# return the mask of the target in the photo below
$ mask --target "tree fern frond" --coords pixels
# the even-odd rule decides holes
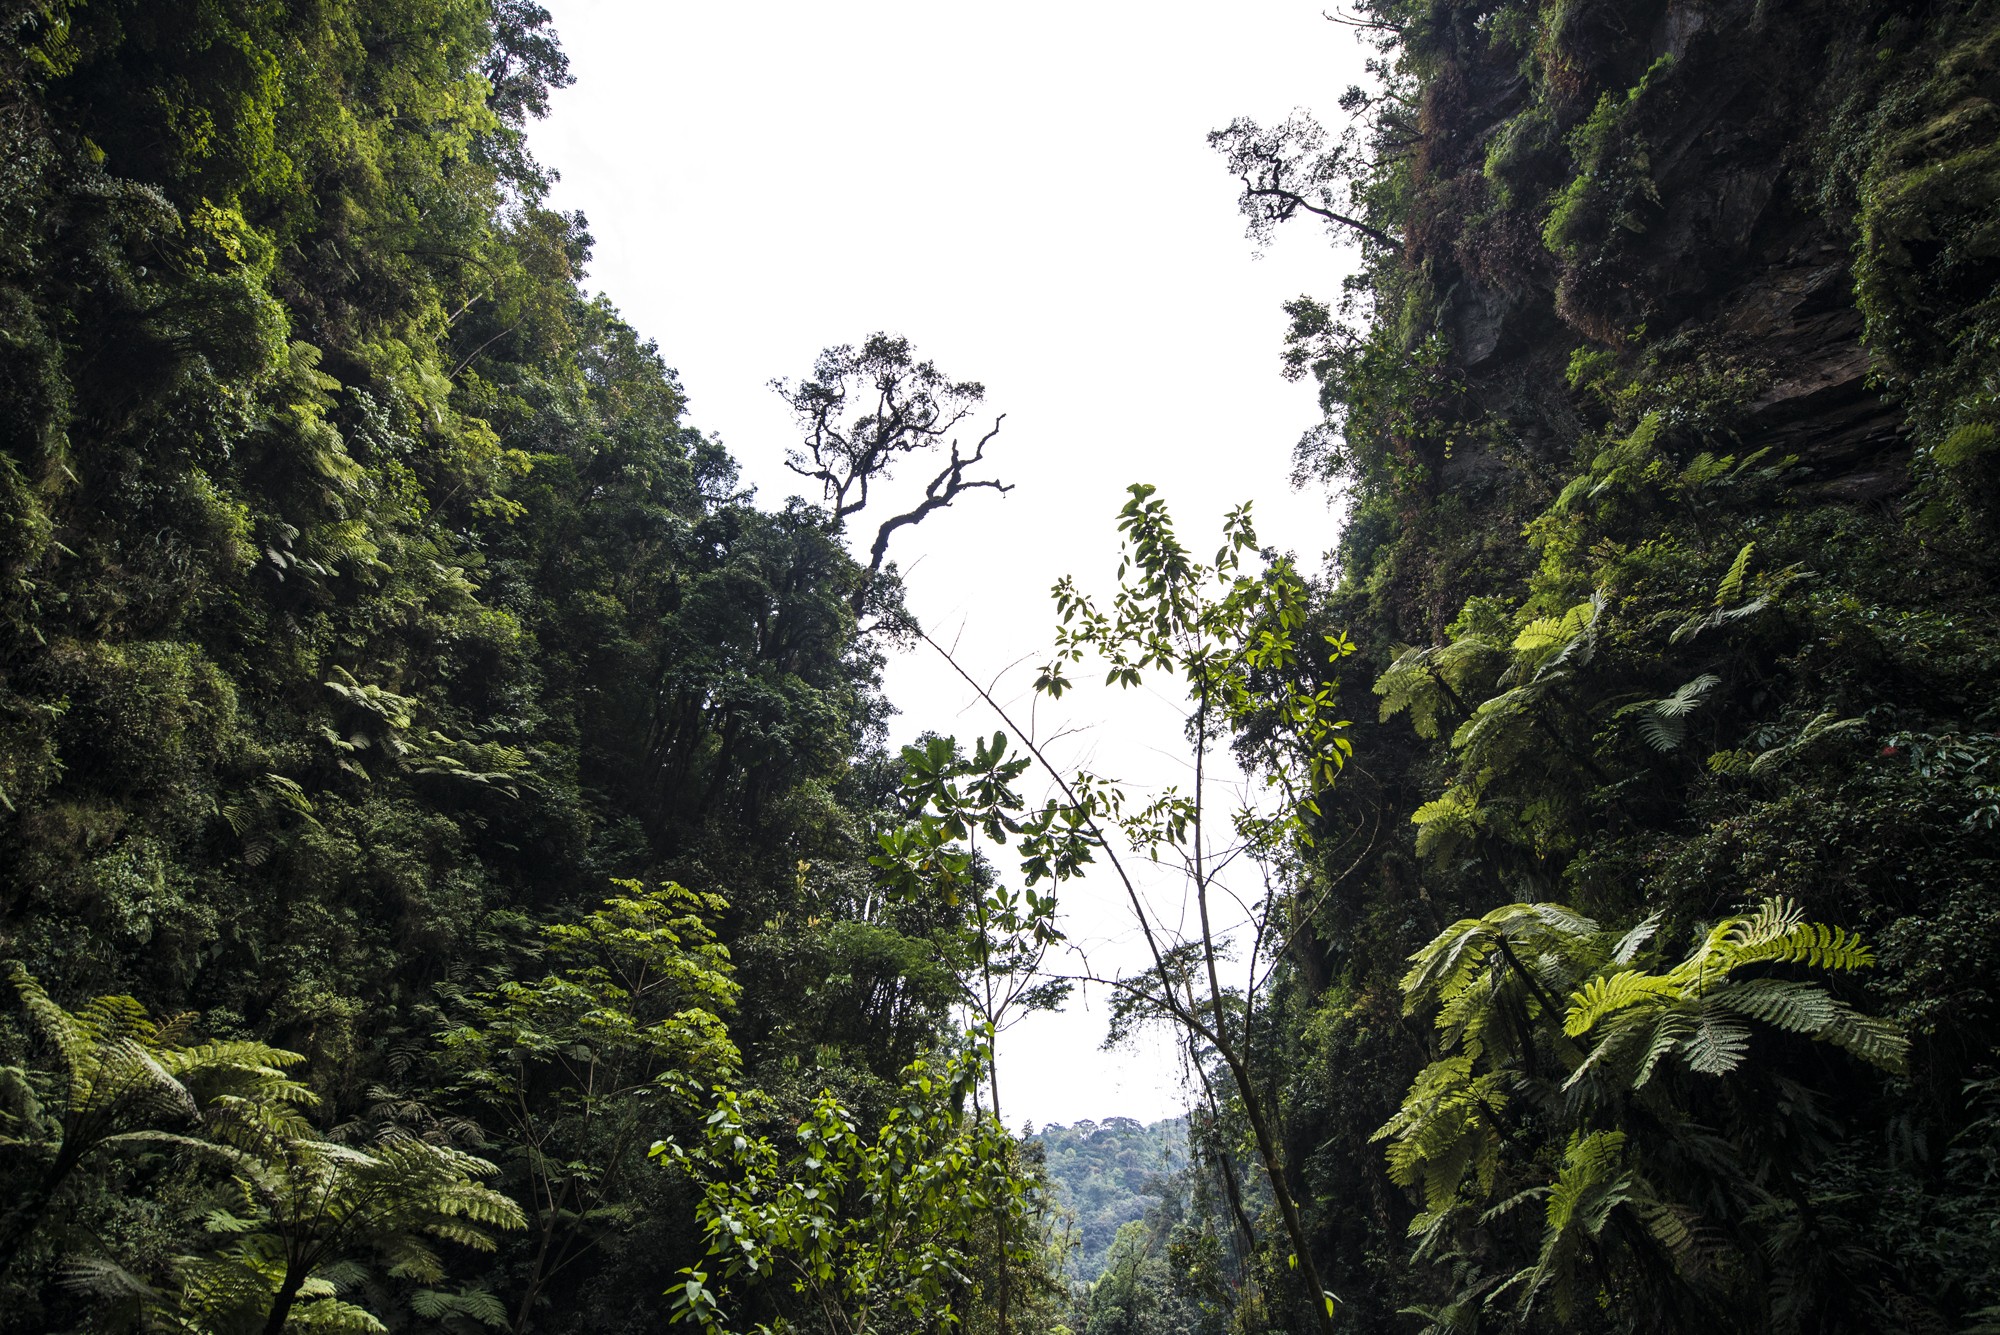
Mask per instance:
[[[1416,850],[1419,856],[1427,856],[1442,846],[1448,847],[1477,833],[1483,823],[1476,792],[1456,783],[1439,797],[1421,805],[1411,816],[1411,822],[1419,827]]]
[[[1902,1073],[1906,1068],[1910,1042],[1900,1027],[1888,1020],[1861,1015],[1842,1005],[1841,1013],[1816,1036],[1848,1051],[1868,1062],[1891,1072]]]
[[[445,1268],[442,1260],[435,1251],[410,1237],[397,1238],[385,1251],[388,1273],[393,1277],[412,1280],[422,1283],[435,1283],[444,1277]],[[494,1250],[493,1240],[482,1231],[466,1226],[443,1227],[435,1226],[427,1230],[449,1241],[458,1242],[482,1251]]]
[[[8,969],[9,978],[37,1034],[56,1051],[58,1056],[71,1072],[71,1097],[73,1102],[88,1095],[87,1081],[79,1090],[77,1070],[90,1059],[90,1036],[78,1019],[56,1004],[27,970],[17,962],[10,962]]]
[[[1640,714],[1640,732],[1647,744],[1655,751],[1663,754],[1678,749],[1686,738],[1686,726],[1684,720],[1676,716],[1664,714],[1652,707],[1658,702],[1649,702],[1649,707]]]
[[[1442,695],[1430,661],[1434,651],[1424,648],[1400,647],[1395,658],[1374,684],[1373,692],[1383,698],[1379,710],[1379,721],[1386,722],[1400,712],[1409,711],[1412,725],[1420,738],[1434,739],[1438,734],[1437,714]]]
[[[1737,555],[1717,588],[1714,601],[1718,607],[1733,601],[1740,595],[1749,566],[1756,549],[1756,542],[1746,542]]]
[[[1825,738],[1849,732],[1863,725],[1864,720],[1857,718],[1839,719],[1833,711],[1827,711],[1810,720],[1790,742],[1758,754],[1749,766],[1748,773],[1753,776],[1761,776],[1774,772],[1802,752]]]
[[[1663,920],[1663,915],[1656,911],[1624,934],[1613,948],[1610,961],[1620,964],[1629,964],[1657,932]]]
[[[1779,896],[1765,901],[1748,917],[1731,920],[1739,926],[1735,938],[1744,946],[1753,946],[1785,937],[1803,922],[1803,913],[1789,897]]]
[[[1668,696],[1654,702],[1654,709],[1661,715],[1678,718],[1688,714],[1698,707],[1707,693],[1720,683],[1720,678],[1714,674],[1702,674],[1681,686]]]
[[[1511,647],[1518,653],[1534,653],[1548,650],[1565,641],[1563,618],[1544,617],[1532,620],[1521,629]]]
[[[1663,1059],[1685,1043],[1693,1030],[1693,1021],[1685,1012],[1669,1011],[1660,1015],[1654,1024],[1648,1045],[1633,1073],[1630,1087],[1636,1090],[1641,1089],[1649,1082]]]
[[[1844,1008],[1818,984],[1770,978],[1760,978],[1742,982],[1730,982],[1708,993],[1704,1003],[1791,1032],[1819,1035],[1834,1021]]]
[[[1527,1188],[1508,1197],[1481,1213],[1478,1222],[1483,1226],[1503,1217],[1522,1205],[1534,1201],[1546,1200],[1552,1190],[1548,1185]]]
[[[1601,1221],[1602,1208],[1598,1201],[1607,1185],[1617,1182],[1623,1174],[1626,1135],[1618,1130],[1575,1134],[1566,1150],[1562,1168],[1548,1195],[1546,1210],[1548,1224],[1551,1230],[1565,1229],[1573,1222]]]
[[[1547,1223],[1537,1262],[1526,1271],[1516,1314],[1526,1324],[1541,1293],[1552,1285],[1559,1311],[1565,1317],[1572,1306],[1571,1273],[1586,1243],[1599,1237],[1614,1210],[1636,1199],[1635,1180],[1624,1164],[1625,1134],[1614,1130],[1573,1134],[1546,1205]]]
[[[330,1335],[387,1335],[388,1327],[365,1309],[337,1298],[329,1297],[299,1303],[292,1309],[286,1324],[287,1330],[295,1329],[307,1332],[326,1332]]]
[[[1625,969],[1609,976],[1592,979],[1570,996],[1570,1006],[1564,1017],[1563,1032],[1570,1037],[1580,1037],[1606,1016],[1618,1011],[1637,1006],[1656,1008],[1678,998],[1682,989],[1669,978],[1651,974],[1635,969]]]
[[[199,1108],[188,1089],[165,1068],[158,1055],[134,1038],[122,1037],[107,1045],[104,1074],[112,1076],[111,1080],[100,1079],[98,1088],[93,1090],[93,1098],[100,1106],[116,1102],[128,1102],[158,1118],[192,1121],[199,1115]]]
[[[1718,1075],[1727,1073],[1740,1065],[1747,1053],[1750,1034],[1748,1030],[1726,1017],[1724,1013],[1704,1007],[1691,1015],[1689,1031],[1679,1044],[1679,1050],[1691,1069],[1704,1074]]]
[[[1463,919],[1441,933],[1423,948],[1409,957],[1413,962],[1400,984],[1412,1007],[1440,991],[1455,990],[1494,946],[1485,919]]]
[[[1612,1084],[1622,1084],[1629,1078],[1626,1071],[1636,1048],[1657,1032],[1657,1021],[1649,1025],[1646,1016],[1629,1009],[1617,1015],[1604,1029],[1582,1061],[1578,1063],[1561,1085],[1563,1093],[1587,1098],[1595,1096],[1594,1084],[1608,1077]]]
[[[1449,745],[1454,749],[1475,757],[1501,733],[1512,729],[1518,720],[1525,719],[1532,692],[1528,686],[1516,686],[1481,703],[1454,732]]]
[[[454,1293],[433,1289],[419,1289],[410,1296],[410,1307],[415,1314],[427,1320],[435,1321],[454,1316],[462,1317],[492,1328],[506,1327],[509,1319],[507,1309],[495,1295],[484,1289],[473,1288]]]
[[[1562,904],[1547,902],[1538,902],[1530,905],[1516,906],[1509,910],[1502,910],[1512,918],[1523,917],[1517,910],[1524,907],[1537,924],[1546,929],[1562,935],[1578,937],[1596,933],[1600,929],[1595,921]]]
[[[100,1256],[79,1255],[67,1258],[57,1267],[57,1282],[67,1291],[99,1299],[115,1301],[157,1301],[160,1295],[157,1290],[143,1278],[108,1258]]]
[[[1805,964],[1813,968],[1831,971],[1846,971],[1869,967],[1876,961],[1873,951],[1856,935],[1826,924],[1798,923],[1781,935],[1743,944],[1731,964],[1771,961]]]

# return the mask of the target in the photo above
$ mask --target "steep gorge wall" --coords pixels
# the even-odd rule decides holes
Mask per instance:
[[[1398,1306],[1444,1304],[1534,1258],[1541,1208],[1482,1221],[1481,1207],[1547,1182],[1558,1143],[1491,1184],[1427,1265],[1409,1268],[1411,1201],[1386,1179],[1374,1133],[1434,1047],[1425,1017],[1402,1014],[1403,958],[1456,919],[1516,901],[1558,900],[1615,925],[1658,912],[1672,938],[1772,894],[1868,934],[1881,960],[1857,998],[1905,1023],[1917,1044],[1908,1077],[1890,1080],[1773,1046],[1755,1052],[1810,1107],[1829,1145],[1757,1168],[1780,1202],[1758,1221],[1721,1198],[1688,1206],[1717,1242],[1702,1319],[1742,1329],[1955,1329],[1993,1301],[1990,1249],[1939,1232],[1990,1227],[2000,1204],[1958,1173],[1952,1154],[1988,1135],[2000,927],[1994,774],[2000,759],[1994,548],[1996,280],[2000,280],[2000,24],[1991,5],[1562,2],[1380,4],[1363,12],[1394,73],[1372,107],[1378,170],[1358,187],[1369,221],[1401,243],[1374,247],[1347,318],[1312,301],[1294,305],[1290,363],[1321,380],[1332,426],[1302,444],[1301,466],[1346,487],[1353,504],[1325,614],[1365,646],[1346,676],[1358,761],[1329,807],[1310,948],[1296,950],[1285,1044],[1307,1060],[1288,1088],[1291,1162],[1318,1199],[1328,1258],[1359,1328],[1403,1329]],[[1693,1317],[1643,1290],[1647,1249],[1606,1247],[1601,1309],[1534,1329],[1678,1329]],[[1570,612],[1592,627],[1559,675],[1527,695],[1517,634]],[[1697,1082],[1679,1115],[1742,1140],[1752,1135]],[[1685,708],[1654,732],[1647,711],[1680,692]]]

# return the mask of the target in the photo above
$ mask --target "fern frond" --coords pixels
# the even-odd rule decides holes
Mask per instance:
[[[1415,1006],[1438,992],[1456,989],[1494,946],[1484,919],[1470,918],[1460,920],[1410,956],[1412,965],[1399,982],[1407,999],[1406,1010],[1413,1010]]]
[[[1779,896],[1762,902],[1755,913],[1745,918],[1731,920],[1738,924],[1737,937],[1743,946],[1753,946],[1785,937],[1803,921],[1803,913],[1789,897]]]
[[[1601,1207],[1594,1199],[1607,1184],[1614,1182],[1622,1174],[1626,1135],[1619,1130],[1574,1134],[1565,1152],[1562,1169],[1549,1192],[1546,1211],[1549,1228],[1559,1231],[1578,1221],[1589,1223],[1594,1216],[1601,1225]]]
[[[1743,982],[1731,982],[1707,993],[1706,1004],[1791,1032],[1818,1035],[1834,1022],[1843,1008],[1818,984],[1769,978],[1760,978]]]
[[[1518,726],[1525,717],[1532,693],[1527,686],[1516,686],[1481,703],[1455,731],[1450,742],[1453,749],[1466,752],[1472,763],[1505,734]]]
[[[1774,771],[1811,746],[1825,738],[1845,733],[1860,727],[1865,721],[1859,718],[1839,719],[1833,711],[1826,711],[1810,720],[1792,741],[1761,753],[1751,762],[1748,773],[1753,776],[1760,776]]]
[[[1697,708],[1708,691],[1720,683],[1720,678],[1714,674],[1702,674],[1679,687],[1669,696],[1654,702],[1654,709],[1661,715],[1671,717],[1683,717]]]
[[[1562,618],[1544,617],[1532,620],[1524,626],[1511,646],[1518,653],[1535,653],[1553,648],[1564,641]]]
[[[1859,1058],[1888,1071],[1900,1073],[1906,1069],[1909,1040],[1900,1027],[1884,1019],[1862,1015],[1842,1006],[1840,1014],[1815,1036],[1848,1051]]]
[[[1871,966],[1876,961],[1873,952],[1858,936],[1827,924],[1799,923],[1777,937],[1746,944],[1736,953],[1735,964],[1770,960],[1803,964],[1818,969],[1833,971],[1848,971]]]
[[[1718,1010],[1704,1007],[1692,1014],[1689,1032],[1679,1043],[1679,1049],[1691,1069],[1704,1074],[1718,1075],[1727,1073],[1741,1064],[1748,1051],[1749,1031]]]
[[[1656,933],[1663,920],[1663,914],[1656,912],[1647,917],[1621,937],[1612,952],[1611,961],[1620,964],[1628,964]]]
[[[1379,710],[1379,721],[1386,722],[1398,713],[1408,709],[1413,727],[1420,737],[1431,740],[1437,736],[1437,711],[1442,697],[1430,662],[1434,651],[1425,648],[1399,647],[1396,657],[1374,684],[1373,693],[1383,697]]]
[[[1564,905],[1545,901],[1526,905],[1512,906],[1499,912],[1507,915],[1508,919],[1530,917],[1543,928],[1566,937],[1585,937],[1596,933],[1600,930],[1597,922]],[[1523,908],[1528,912],[1524,915],[1517,911]]]
[[[38,1036],[56,1050],[58,1057],[71,1072],[70,1087],[72,1103],[88,1096],[87,1077],[79,1088],[78,1068],[91,1061],[90,1036],[78,1019],[56,1004],[27,970],[17,962],[10,962],[8,969],[9,978]]]
[[[65,1289],[73,1293],[104,1300],[119,1301],[157,1301],[160,1295],[157,1290],[143,1278],[108,1258],[100,1256],[72,1256],[61,1263],[57,1270],[57,1282]]]
[[[1624,1072],[1641,1041],[1657,1035],[1659,1016],[1643,1014],[1635,1010],[1626,1010],[1606,1025],[1589,1052],[1560,1086],[1565,1094],[1576,1093],[1581,1085],[1585,1094],[1597,1094],[1592,1087],[1600,1078],[1609,1077],[1614,1085],[1624,1083],[1627,1078]]]
[[[496,1296],[487,1290],[472,1288],[454,1294],[432,1289],[421,1289],[412,1294],[410,1301],[411,1310],[423,1319],[436,1321],[451,1316],[459,1316],[493,1328],[505,1327],[510,1319],[506,1307]]]
[[[1740,595],[1750,562],[1755,553],[1756,543],[1752,541],[1746,543],[1738,553],[1718,587],[1713,601],[1718,607],[1735,600]]]
[[[1704,696],[1721,680],[1713,674],[1703,674],[1679,687],[1668,697],[1629,704],[1616,711],[1614,718],[1638,716],[1642,736],[1652,748],[1663,753],[1679,748],[1685,737],[1687,716],[1700,706]]]
[[[1609,976],[1592,979],[1570,997],[1570,1005],[1564,1020],[1564,1033],[1570,1037],[1580,1037],[1606,1016],[1618,1011],[1637,1006],[1656,1008],[1679,998],[1682,989],[1670,978],[1651,974],[1635,969],[1626,969]]]
[[[1693,1030],[1693,1022],[1685,1012],[1669,1011],[1660,1015],[1654,1025],[1648,1046],[1633,1074],[1631,1089],[1640,1090],[1649,1082],[1662,1060],[1685,1043]]]
[[[1642,737],[1653,750],[1662,754],[1678,749],[1685,739],[1686,729],[1684,721],[1677,717],[1663,714],[1650,707],[1654,702],[1649,702],[1649,707],[1640,715],[1640,728]]]
[[[388,1335],[388,1327],[365,1309],[332,1296],[295,1304],[286,1323],[287,1330],[296,1329],[307,1332],[325,1332],[329,1335]]]
[[[1624,1134],[1615,1130],[1573,1134],[1547,1202],[1547,1224],[1537,1262],[1523,1275],[1523,1289],[1516,1313],[1525,1325],[1541,1292],[1553,1283],[1558,1310],[1566,1316],[1572,1304],[1571,1272],[1587,1241],[1599,1237],[1615,1209],[1640,1198],[1633,1175],[1624,1168]]]
[[[1423,804],[1411,815],[1411,822],[1418,826],[1416,849],[1419,856],[1427,856],[1441,848],[1448,848],[1477,834],[1484,824],[1477,790],[1455,783],[1439,797]]]

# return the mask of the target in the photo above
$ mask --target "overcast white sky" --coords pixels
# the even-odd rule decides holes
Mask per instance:
[[[907,572],[912,610],[985,677],[1049,643],[1049,586],[1064,572],[1105,590],[1115,574],[1115,516],[1131,481],[1158,485],[1195,550],[1209,549],[1226,508],[1253,499],[1261,537],[1316,569],[1335,535],[1324,497],[1288,489],[1290,446],[1317,417],[1312,390],[1278,376],[1284,300],[1305,291],[1331,299],[1350,256],[1301,223],[1262,258],[1245,238],[1230,179],[1204,136],[1239,114],[1275,120],[1301,104],[1332,120],[1339,91],[1359,79],[1360,51],[1312,0],[1238,0],[1228,5],[1100,0],[974,5],[941,1],[548,0],[577,78],[532,137],[538,157],[563,175],[552,202],[585,211],[598,244],[590,278],[680,371],[697,425],[723,438],[769,505],[803,488],[782,466],[792,423],[767,381],[807,374],[819,349],[882,329],[903,334],[952,377],[981,380],[1006,426],[988,456],[1015,491],[976,493],[899,538],[891,553]],[[1000,1049],[1009,1123],[1174,1115],[1184,1106],[1177,1065],[1165,1039],[1105,1055],[1101,996],[1007,1033]],[[1083,725],[1069,753],[1099,771],[1147,785],[1177,778],[1178,715],[1166,698],[1083,691],[1041,722]],[[899,743],[922,731],[990,732],[997,724],[926,650],[892,659],[887,680]],[[1096,879],[1066,892],[1065,927],[1099,969],[1139,965],[1129,917],[1115,884]],[[1001,694],[1024,700],[1029,672],[1005,676]]]

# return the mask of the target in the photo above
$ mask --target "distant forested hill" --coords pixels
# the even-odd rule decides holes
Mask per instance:
[[[1029,1139],[1042,1147],[1048,1180],[1055,1186],[1058,1204],[1075,1216],[1077,1247],[1070,1260],[1069,1273],[1084,1281],[1096,1279],[1121,1225],[1141,1219],[1165,1200],[1184,1195],[1189,1158],[1187,1118],[1181,1117],[1145,1124],[1129,1118],[1112,1117],[1100,1122],[1085,1120],[1069,1126],[1050,1124]]]

